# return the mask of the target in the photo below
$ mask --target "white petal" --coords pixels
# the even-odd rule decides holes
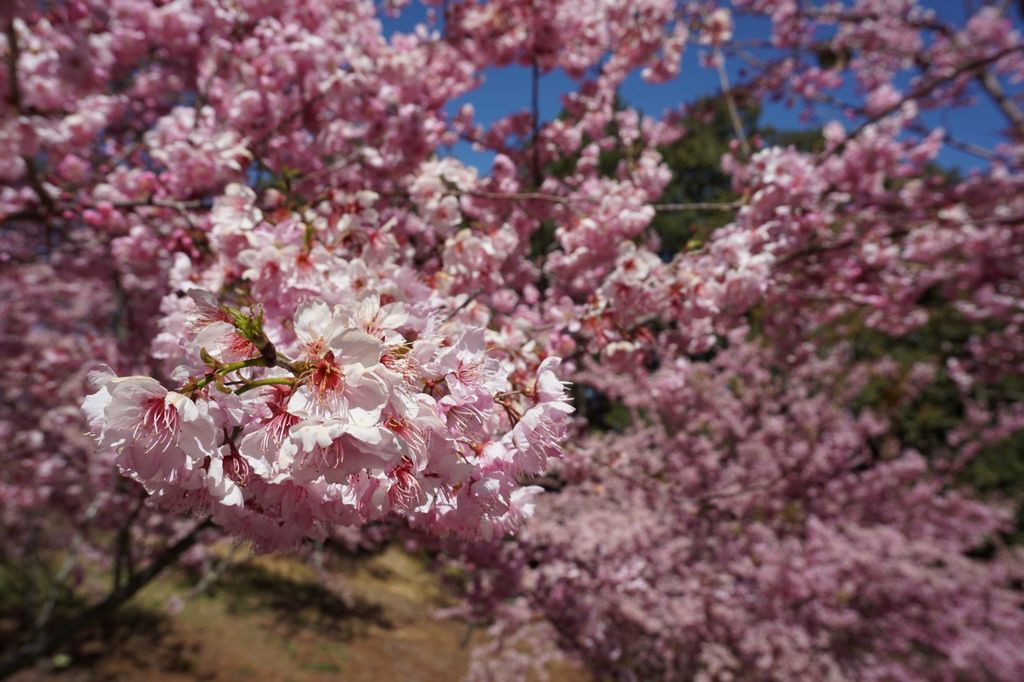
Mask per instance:
[[[348,329],[334,335],[330,340],[330,345],[339,356],[339,361],[343,364],[357,364],[367,368],[378,364],[383,350],[383,344],[372,336],[361,330],[355,329]]]

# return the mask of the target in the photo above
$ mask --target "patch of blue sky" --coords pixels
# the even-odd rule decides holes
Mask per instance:
[[[721,92],[717,71],[700,64],[701,46],[691,43],[685,51],[680,75],[667,83],[646,83],[637,72],[631,75],[619,90],[623,100],[647,114],[657,116],[684,103]],[[529,66],[512,65],[484,70],[481,86],[448,104],[446,110],[453,116],[466,102],[473,105],[476,120],[485,126],[510,113],[529,110],[532,74]],[[955,134],[961,141],[992,149],[998,144],[1006,121],[997,107],[978,90],[971,93],[978,100],[969,108],[946,108],[921,112],[921,122],[929,128],[941,127]],[[856,128],[864,119],[847,117],[843,110],[817,105],[809,118],[803,105],[768,101],[763,104],[761,122],[779,129],[799,129],[818,128],[830,120],[840,120],[849,130]],[[552,120],[562,109],[562,97],[576,88],[576,82],[560,70],[542,75],[539,85],[539,109],[543,121]],[[428,21],[428,9],[413,1],[395,17],[382,16],[385,35],[410,32]],[[938,160],[940,164],[966,172],[987,165],[983,159],[944,145]],[[962,0],[924,0],[922,4],[936,11],[940,18],[955,25],[963,25],[967,11]],[[484,169],[489,168],[494,153],[475,149],[469,142],[461,141],[447,151],[465,163]],[[741,16],[736,21],[736,37],[742,39],[768,39],[770,29],[767,19]],[[735,57],[727,62],[731,83],[741,83],[751,67]],[[855,102],[862,99],[854,84],[849,83],[832,94],[841,100]],[[909,74],[898,86],[907,87],[910,81]]]

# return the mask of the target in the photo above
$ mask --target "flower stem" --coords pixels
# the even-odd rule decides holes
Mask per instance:
[[[290,377],[270,377],[249,382],[235,391],[238,396],[250,390],[264,386],[273,385],[294,385],[297,379]]]

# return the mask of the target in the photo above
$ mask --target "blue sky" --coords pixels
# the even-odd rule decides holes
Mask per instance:
[[[660,84],[647,84],[635,73],[622,87],[621,95],[631,105],[651,115],[658,115],[681,104],[718,91],[719,83],[716,70],[700,66],[698,46],[687,45],[680,76],[671,82]],[[528,109],[530,100],[531,70],[520,65],[486,70],[482,86],[447,106],[452,115],[467,101],[474,106],[477,121],[487,124],[514,111]],[[986,99],[979,99],[978,105],[966,110],[960,109],[925,112],[922,119],[930,126],[941,126],[956,133],[959,139],[992,148],[999,139],[999,130],[1005,125],[1001,113]],[[789,108],[781,103],[766,103],[761,121],[782,129],[817,127],[831,119],[843,120],[842,114],[834,109],[819,108],[815,120],[802,121],[799,116],[802,108]],[[560,96],[575,89],[575,82],[559,71],[542,76],[539,89],[541,118],[549,121],[561,111]],[[426,9],[418,3],[412,3],[396,18],[384,18],[385,33],[408,32],[427,20]],[[962,26],[965,17],[964,0],[924,0],[922,4],[935,10],[942,19]],[[984,165],[984,160],[947,147],[940,154],[939,163],[966,171]],[[450,151],[464,162],[485,169],[489,167],[492,154],[475,151],[468,143],[461,143]],[[741,18],[737,21],[736,34],[738,38],[759,38],[768,36],[768,22],[759,19]],[[740,82],[739,64],[729,64],[732,82]],[[851,89],[845,99],[856,101]],[[857,122],[848,122],[847,127],[854,127]]]

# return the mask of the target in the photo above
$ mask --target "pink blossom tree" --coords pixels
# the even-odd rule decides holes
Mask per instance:
[[[805,3],[794,0],[528,2],[512,0],[426,2],[429,21],[412,32],[385,35],[376,3],[360,0],[293,3],[205,0],[78,1],[5,5],[0,152],[4,338],[3,431],[12,443],[0,482],[11,555],[51,530],[31,512],[58,504],[67,525],[47,545],[100,540],[104,528],[151,547],[145,569],[131,546],[116,564],[128,577],[91,610],[30,644],[0,669],[23,667],[103,609],[122,602],[212,526],[272,551],[387,518],[450,543],[453,558],[477,569],[467,610],[496,617],[494,645],[481,651],[478,674],[513,677],[559,648],[604,674],[623,679],[1019,679],[1024,665],[1016,649],[1024,624],[1012,550],[982,561],[967,555],[1009,526],[1005,510],[960,488],[956,476],[984,447],[1020,431],[1022,248],[1020,81],[1024,44],[1005,8],[987,4],[957,24],[909,0]],[[739,200],[661,204],[672,175],[658,148],[679,138],[681,110],[657,119],[620,105],[617,95],[631,73],[658,83],[677,78],[688,42],[719,81],[736,139],[723,164]],[[871,381],[891,381],[893,407],[947,378],[956,385],[962,414],[936,451],[918,451],[864,395]],[[820,153],[766,145],[743,124],[739,100],[781,101],[828,120]],[[513,64],[532,69],[531,107],[488,123],[446,105],[474,90],[489,68]],[[658,211],[725,211],[732,219],[703,242],[664,259],[652,221]],[[928,113],[981,108],[1003,115],[1000,143],[989,147],[929,123]],[[911,365],[891,350],[942,315],[956,315],[968,333]],[[621,433],[596,433],[588,397],[599,393],[631,410],[632,424]],[[575,80],[558,119],[541,119],[538,80],[556,70]],[[945,146],[980,157],[979,170],[964,178],[943,178],[932,165]],[[473,169],[444,151],[461,140],[495,154],[490,169]],[[866,354],[849,340],[866,330],[886,340],[880,353]],[[189,514],[201,519],[165,550],[167,532]],[[577,385],[574,419],[563,381]]]

